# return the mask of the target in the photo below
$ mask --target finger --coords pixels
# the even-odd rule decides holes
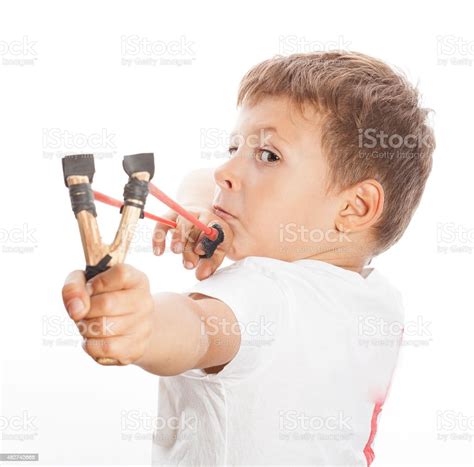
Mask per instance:
[[[184,248],[183,257],[183,264],[186,269],[194,269],[199,262],[199,255],[194,250],[196,241],[192,239],[187,241]]]
[[[116,264],[109,269],[97,275],[87,283],[87,288],[91,296],[92,295],[101,294],[121,290],[125,290],[134,288],[143,289],[149,289],[149,284],[147,276],[143,272],[138,270],[130,265],[126,264]]]
[[[86,353],[96,360],[99,358],[110,358],[118,360],[123,365],[131,364],[141,356],[145,349],[145,339],[138,338],[135,335],[131,336],[115,336],[104,338],[94,339],[96,338],[85,338],[82,346]]]
[[[170,248],[174,253],[179,254],[183,253],[186,242],[189,234],[193,228],[193,224],[182,216],[178,216],[176,220],[176,228],[172,230],[172,234],[171,239]]]
[[[95,318],[81,320],[76,323],[81,336],[87,338],[102,338],[114,336],[123,336],[132,334],[137,326],[142,320],[142,316],[138,313],[129,313],[129,314],[118,316],[102,316]]]
[[[191,229],[188,233],[186,242],[184,247],[183,256],[183,265],[188,269],[193,269],[198,264],[199,260],[199,253],[195,251],[198,240],[201,236],[202,232],[197,228],[193,224]],[[202,216],[200,216],[199,220],[203,221]]]
[[[137,289],[133,289],[129,290],[123,290],[94,295],[91,298],[91,303],[89,311],[84,318],[89,319],[99,318],[104,316],[109,317],[114,317],[126,315],[131,313],[141,315],[140,310],[150,309],[153,304],[147,301],[153,301],[151,294],[143,294],[143,290]]]
[[[89,310],[90,304],[90,296],[86,289],[85,284],[86,283],[84,271],[77,270],[70,273],[66,279],[62,291],[62,296],[63,302],[70,316],[73,320],[77,320],[86,315]]]
[[[152,242],[153,250],[154,254],[158,256],[162,254],[165,250],[166,244],[166,240],[167,232],[173,227],[157,222],[154,229]],[[170,211],[161,217],[174,221],[178,218],[176,212]]]
[[[195,272],[195,276],[198,280],[202,280],[207,278],[213,274],[219,267],[222,263],[226,256],[226,252],[221,250],[218,247],[211,258],[200,258]]]

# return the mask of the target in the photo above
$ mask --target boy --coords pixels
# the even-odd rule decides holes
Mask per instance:
[[[160,377],[159,412],[160,427],[154,432],[153,463],[157,465],[370,465],[374,456],[372,448],[379,413],[387,394],[401,341],[403,313],[400,294],[376,269],[367,267],[373,257],[388,249],[401,237],[419,203],[431,166],[435,139],[427,121],[428,111],[420,107],[418,93],[403,77],[379,60],[353,52],[325,52],[276,57],[257,65],[244,76],[238,94],[239,113],[229,149],[230,159],[214,171],[214,181],[203,170],[199,179],[182,183],[179,199],[206,222],[219,221],[227,237],[211,260],[199,260],[199,234],[185,220],[170,214],[177,222],[170,249],[183,256],[185,267],[195,267],[199,282],[183,294],[162,293],[151,296],[146,275],[127,265],[117,265],[86,283],[82,271],[72,272],[63,289],[63,302],[85,338],[84,350],[93,357],[112,357],[124,364],[132,363]],[[156,255],[164,252],[166,227],[158,224],[153,246]],[[225,256],[236,262],[213,273]]]

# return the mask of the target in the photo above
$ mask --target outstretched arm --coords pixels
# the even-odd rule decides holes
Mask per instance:
[[[76,323],[85,341],[83,348],[94,359],[101,357],[113,358],[125,365],[132,363],[151,373],[162,376],[176,375],[193,368],[210,369],[225,365],[236,355],[240,346],[240,335],[234,314],[230,308],[221,301],[197,294],[191,297],[184,294],[168,293],[150,294],[147,276],[129,265],[119,264],[100,274],[90,281],[87,288],[83,271],[75,271],[68,276],[62,292],[63,301],[71,317]]]

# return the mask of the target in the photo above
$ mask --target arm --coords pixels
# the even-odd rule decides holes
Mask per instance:
[[[240,348],[240,330],[236,323],[236,319],[231,309],[221,301],[198,294],[192,294],[193,298],[184,294],[172,293],[162,293],[152,296],[149,289],[149,281],[145,274],[126,264],[118,264],[93,278],[86,287],[85,277],[83,271],[75,271],[68,276],[62,291],[63,301],[71,317],[77,324],[81,335],[85,338],[83,348],[94,359],[102,357],[115,359],[125,365],[132,363],[154,374],[164,376],[176,375],[193,368],[210,369],[219,365],[224,365],[234,358]]]
[[[201,168],[193,171],[186,175],[179,187],[177,193],[177,202],[186,207],[197,207],[211,210],[216,186],[213,174],[213,169],[209,168]]]
[[[164,376],[176,375],[194,368],[206,369],[210,372],[217,367],[223,367],[236,355],[240,345],[240,333],[227,331],[237,329],[235,316],[230,308],[221,301],[196,294],[194,299],[183,294],[173,293],[161,293],[154,296],[155,307],[153,312],[151,337],[144,353],[134,364],[153,374]]]

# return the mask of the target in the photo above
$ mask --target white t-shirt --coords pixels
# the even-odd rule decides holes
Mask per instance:
[[[152,446],[152,465],[365,465],[369,465],[373,458],[372,443],[377,424],[377,415],[386,397],[396,362],[402,334],[403,308],[400,294],[376,269],[370,268],[368,277],[318,260],[299,260],[291,263],[271,258],[250,256],[221,269],[209,278],[198,283],[184,292],[197,292],[223,301],[233,310],[240,327],[241,345],[237,355],[218,374],[208,374],[200,369],[193,369],[176,376],[160,378],[158,419]]]

